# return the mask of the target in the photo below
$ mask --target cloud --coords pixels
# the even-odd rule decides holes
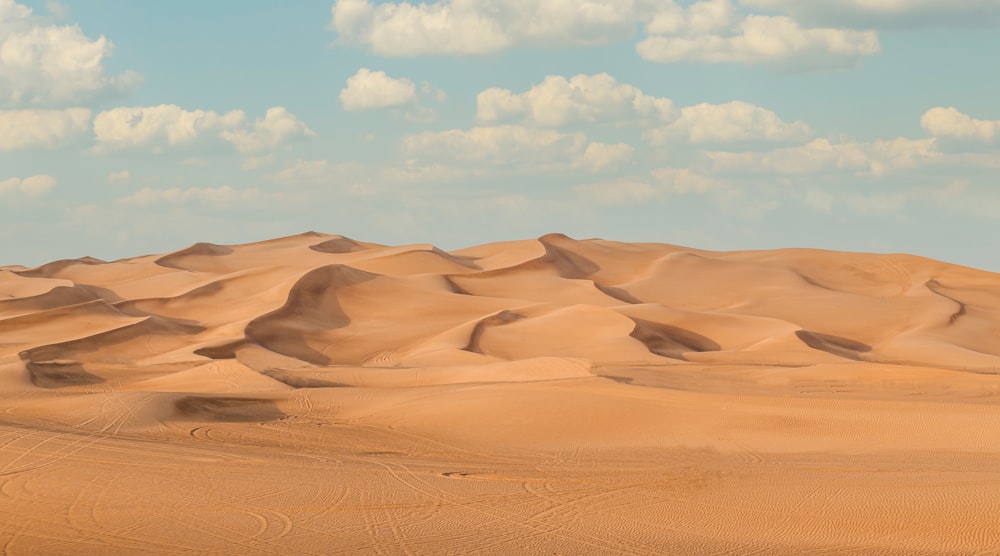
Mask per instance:
[[[356,74],[347,79],[347,86],[341,90],[339,97],[344,109],[351,112],[406,105],[416,100],[416,86],[411,80],[404,78],[398,79],[390,77],[383,71],[372,71],[366,68],[360,68]]]
[[[105,72],[104,59],[111,55],[112,43],[103,36],[90,40],[77,25],[47,25],[32,13],[31,9],[10,0],[0,0],[0,104],[23,105],[76,104],[110,90],[127,90],[138,84],[141,78],[131,71],[112,77]]]
[[[385,56],[460,55],[478,55],[494,53],[521,44],[544,46],[561,45],[597,45],[626,40],[634,34],[637,9],[635,0],[590,0],[566,1],[536,0],[442,0],[431,3],[389,2],[371,3],[367,0],[338,0],[332,5],[332,26],[343,43],[367,45],[377,54]]]
[[[109,173],[107,177],[107,183],[113,185],[128,184],[131,180],[131,173],[127,170],[120,171],[114,171]]]
[[[713,104],[705,103],[683,108],[678,119],[668,125],[645,132],[643,137],[653,145],[662,145],[673,142],[708,143],[726,143],[748,141],[769,141],[773,142],[802,141],[813,135],[809,125],[801,121],[785,122],[773,112],[749,103],[737,101],[721,104]]]
[[[609,145],[589,142],[583,133],[563,133],[553,130],[511,125],[492,127],[476,127],[469,130],[450,130],[412,135],[404,138],[402,144],[404,155],[422,160],[444,161],[450,163],[470,164],[478,166],[511,167],[541,171],[572,168],[582,168],[595,172],[614,167],[631,157],[632,148],[626,145]]]
[[[881,175],[893,170],[915,167],[942,159],[942,155],[936,148],[936,141],[932,139],[913,140],[900,137],[896,139],[870,142],[844,142],[834,143],[827,139],[816,139],[804,145],[765,152],[705,152],[715,170],[721,172],[793,174],[816,174],[849,172]]]
[[[626,144],[608,144],[595,142],[589,144],[583,153],[574,162],[574,167],[583,168],[593,173],[597,173],[610,170],[615,170],[622,165],[630,161],[634,152],[634,148]]]
[[[723,184],[716,180],[700,174],[688,168],[663,167],[652,171],[649,178],[626,178],[592,184],[583,185],[576,188],[578,194],[583,197],[599,204],[619,204],[624,205],[641,203],[646,201],[679,195],[700,194],[724,189]]]
[[[85,132],[89,127],[91,112],[86,108],[71,108],[64,110],[14,110],[0,111],[0,151],[6,151],[31,148],[52,148],[64,142],[70,137]]]
[[[957,2],[947,2],[940,0],[825,0],[821,2],[810,2],[799,0],[740,0],[741,4],[749,7],[783,12],[801,21],[811,24],[845,26],[857,28],[887,28],[945,26],[975,26],[992,25],[1000,22],[1000,3],[995,0],[964,0]]]
[[[647,95],[633,85],[621,83],[606,73],[591,75],[580,74],[568,79],[558,75],[549,75],[539,84],[522,93],[516,94],[507,89],[490,88],[477,95],[477,118],[480,122],[489,123],[512,119],[521,119],[526,122],[546,126],[560,126],[576,123],[640,121],[662,121],[673,117],[674,108],[671,100]]]
[[[57,183],[56,179],[49,175],[42,174],[31,176],[23,179],[15,177],[0,181],[0,196],[15,195],[21,195],[29,197],[35,197],[40,196],[52,190]]]
[[[99,150],[141,147],[164,143],[173,146],[195,141],[202,132],[236,128],[245,121],[245,113],[241,111],[232,111],[222,114],[212,111],[195,110],[189,111],[175,105],[159,105],[150,107],[121,107],[101,112],[95,117],[93,127]]]
[[[164,189],[144,188],[128,196],[116,199],[116,204],[146,207],[167,204],[178,204],[195,203],[223,208],[233,205],[257,201],[262,197],[261,191],[254,189],[239,190],[228,186],[223,186],[216,188],[179,188],[175,187]]]
[[[920,122],[922,127],[936,137],[941,137],[965,139],[974,139],[990,143],[1000,132],[1000,120],[983,120],[975,119],[959,111],[953,107],[937,107],[929,110],[922,116]]]
[[[221,137],[234,145],[241,154],[250,155],[273,149],[295,138],[314,136],[314,132],[307,127],[305,123],[298,119],[283,107],[278,106],[267,109],[264,119],[258,118],[251,129],[229,130],[222,131]]]
[[[280,106],[269,108],[263,118],[259,118],[252,124],[246,123],[246,114],[241,109],[223,113],[201,110],[187,110],[175,105],[160,105],[149,107],[119,107],[99,113],[94,119],[93,128],[97,143],[96,150],[102,152],[117,149],[151,147],[156,151],[165,146],[177,146],[192,143],[207,133],[215,134],[223,140],[230,143],[244,156],[257,155],[273,149],[296,138],[315,135],[312,131],[285,108]]]
[[[670,2],[647,26],[648,37],[637,44],[636,50],[643,59],[656,62],[683,62],[765,64],[779,71],[803,71],[848,68],[854,66],[861,57],[878,53],[880,49],[877,32],[830,28],[803,28],[790,17],[750,14],[740,17],[734,14],[730,0],[708,0],[684,9]]]

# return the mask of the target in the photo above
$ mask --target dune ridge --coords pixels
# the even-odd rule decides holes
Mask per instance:
[[[1000,508],[1000,275],[913,256],[798,250],[714,252],[664,244],[575,239],[559,234],[448,251],[426,244],[386,246],[335,235],[309,233],[242,245],[199,243],[174,252],[106,262],[89,257],[32,267],[0,266],[0,513],[0,544],[10,553],[139,552],[376,552],[788,554],[814,551],[867,554],[986,553],[1000,544],[993,517]]]

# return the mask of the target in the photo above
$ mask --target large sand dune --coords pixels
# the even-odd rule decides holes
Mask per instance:
[[[200,243],[173,253],[106,262],[91,258],[53,262],[35,269],[0,266],[0,546],[10,554],[219,553],[258,554],[400,553],[901,554],[1000,554],[1000,275],[911,256],[792,250],[717,253],[666,245],[572,239],[558,234],[446,252],[429,245],[390,247],[322,234],[307,234],[233,247]]]

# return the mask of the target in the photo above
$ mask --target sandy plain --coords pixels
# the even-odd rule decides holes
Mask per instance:
[[[792,250],[720,253],[660,244],[630,244],[553,235],[445,252],[429,245],[385,246],[311,233],[239,246],[198,244],[174,253],[107,262],[86,258],[34,267],[0,267],[0,544],[5,554],[312,554],[355,553],[398,554],[1000,554],[1000,275],[911,256]]]

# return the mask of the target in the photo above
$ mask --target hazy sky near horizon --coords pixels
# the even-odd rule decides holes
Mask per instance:
[[[1000,272],[1000,0],[703,0],[502,0],[241,2],[176,0],[169,2],[0,0],[0,265],[32,265],[89,255],[105,259],[176,250],[195,242],[242,243],[313,230],[384,244],[433,243],[446,249],[561,232],[573,237],[672,243],[713,250],[795,247],[912,253]]]

